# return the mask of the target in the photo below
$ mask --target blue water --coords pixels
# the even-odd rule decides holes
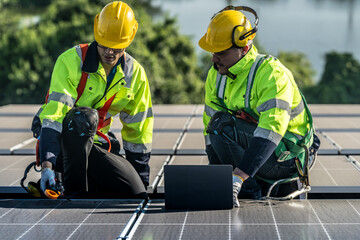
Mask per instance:
[[[202,51],[198,46],[197,42],[206,31],[207,26],[213,14],[228,5],[229,3],[235,6],[245,5],[253,8],[258,13],[259,19],[259,30],[256,37],[263,48],[269,53],[276,56],[280,50],[287,51],[295,51],[302,52],[307,56],[316,72],[315,80],[318,81],[322,74],[325,62],[324,58],[325,54],[331,51],[344,52],[352,53],[354,57],[360,61],[360,49],[358,45],[360,41],[360,0],[243,0],[239,1],[223,0],[154,0],[153,5],[157,6],[161,5],[162,9],[166,11],[172,16],[176,16],[181,33],[191,36],[194,44],[198,53]],[[253,23],[254,18],[250,15],[246,14]]]

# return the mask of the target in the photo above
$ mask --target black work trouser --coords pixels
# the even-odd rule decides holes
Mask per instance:
[[[97,118],[97,112],[89,108],[75,108],[68,113],[63,122],[63,130],[61,136],[63,182],[66,196],[76,193],[82,194],[84,193],[88,194],[87,196],[99,198],[147,198],[146,190],[137,172],[131,164],[124,158],[118,155],[111,153],[94,143],[94,137],[98,122],[93,119]]]
[[[227,125],[221,131],[227,135],[221,134],[218,135],[210,134],[211,145],[206,145],[206,150],[210,164],[228,164],[233,166],[234,168],[239,165],[246,164],[253,164],[250,162],[244,162],[243,156],[246,150],[249,146],[254,136],[254,132],[257,126],[240,119],[236,118],[234,127]],[[260,164],[261,166],[254,176],[260,176],[266,179],[275,180],[292,177],[297,171],[294,158],[284,162],[277,162],[278,157],[273,152],[270,157]],[[266,182],[260,180],[255,177],[249,177],[243,184],[239,197],[258,199],[265,194],[270,185]],[[298,189],[297,183],[287,183],[281,185],[281,189],[277,186],[272,196],[284,196]],[[236,135],[238,139],[234,139]]]

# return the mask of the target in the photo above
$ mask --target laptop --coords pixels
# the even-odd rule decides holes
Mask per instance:
[[[232,165],[165,165],[164,168],[165,203],[165,208],[170,209],[229,209],[233,208],[232,189]]]

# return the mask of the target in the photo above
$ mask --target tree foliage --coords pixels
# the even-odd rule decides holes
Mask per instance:
[[[17,0],[0,0],[0,6],[3,5],[3,7],[9,8],[18,8],[25,9],[34,8],[45,7],[49,5],[50,5],[52,0],[33,0],[29,1]]]
[[[3,93],[0,98],[0,104],[13,103],[42,103],[48,87],[51,76],[52,69],[58,55],[66,49],[74,45],[79,41],[90,40],[90,34],[85,33],[87,25],[78,20],[90,16],[85,7],[80,12],[74,13],[82,7],[86,0],[78,0],[67,4],[63,1],[57,1],[46,8],[39,21],[33,24],[26,26],[15,26],[11,29],[7,29],[1,36],[0,49],[2,56],[0,60],[0,68],[5,70],[0,72],[0,80],[3,87]],[[72,10],[74,14],[68,14]]]
[[[163,20],[151,26],[145,23],[150,21],[149,17],[143,18],[139,25],[144,27],[139,28],[136,38],[130,46],[128,50],[132,55],[142,63],[146,70],[150,80],[150,85],[153,92],[153,97],[156,103],[175,103],[179,104],[192,103],[201,103],[203,99],[204,86],[198,74],[199,70],[194,47],[188,37],[179,34],[175,19],[165,16]],[[140,15],[144,14],[140,12]]]
[[[326,60],[324,72],[319,83],[315,87],[304,89],[309,103],[336,104],[360,104],[360,95],[358,89],[360,85],[360,64],[350,53],[341,53],[331,52],[325,55]]]
[[[1,15],[0,24],[0,49],[2,58],[0,60],[0,83],[3,88],[3,93],[0,97],[0,105],[12,103],[42,103],[50,81],[52,69],[57,58],[63,51],[77,44],[93,41],[93,23],[95,15],[110,1],[100,0],[75,0],[69,1],[62,0],[58,1],[46,1],[47,5],[40,14],[37,22],[23,26],[18,25],[22,10],[16,15],[6,10],[7,18]],[[130,0],[126,1],[133,9],[139,24],[137,35],[127,51],[143,65],[148,75],[152,92],[153,103],[175,103],[179,104],[186,103],[201,103],[203,99],[203,82],[199,77],[200,70],[197,65],[195,51],[189,37],[180,34],[175,19],[164,15],[158,22],[153,21],[152,17],[148,12],[155,13],[159,10],[152,7],[149,0]],[[21,1],[13,1],[15,7]],[[11,4],[7,0],[4,5]]]

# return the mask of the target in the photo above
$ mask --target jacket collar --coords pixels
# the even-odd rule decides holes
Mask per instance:
[[[97,48],[98,43],[95,41],[91,43],[87,51],[83,65],[81,69],[84,72],[91,73],[96,73],[99,67],[99,58]],[[122,70],[124,70],[125,62],[125,57],[126,53],[119,59],[121,66]]]
[[[229,69],[230,74],[228,74],[229,77],[233,79],[235,79],[237,75],[241,74],[244,72],[248,72],[252,65],[255,60],[258,53],[256,48],[253,44],[251,48],[246,55],[231,67]]]

